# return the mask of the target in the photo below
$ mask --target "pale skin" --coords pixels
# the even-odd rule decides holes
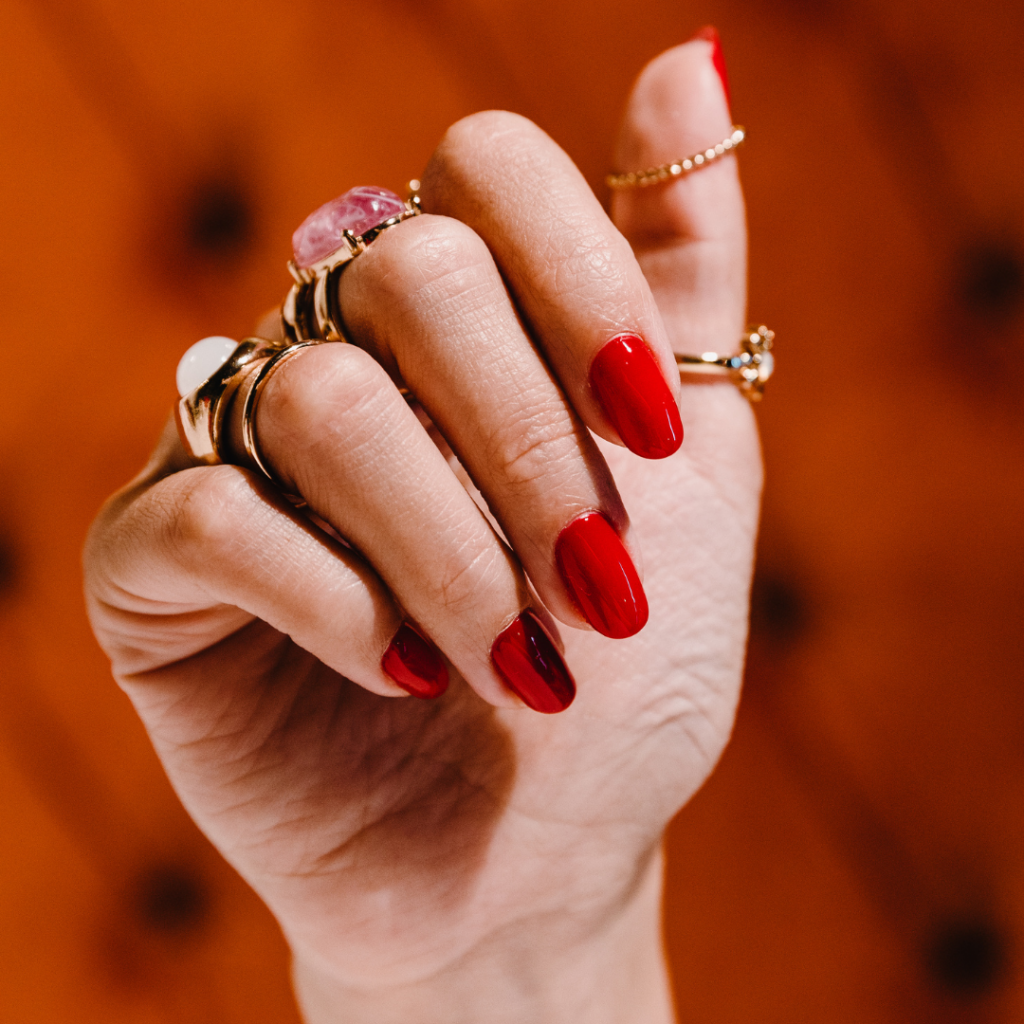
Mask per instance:
[[[729,735],[740,684],[761,476],[756,427],[746,400],[729,383],[679,383],[672,352],[733,351],[744,324],[746,247],[743,203],[733,156],[675,183],[616,196],[610,220],[564,154],[538,129],[514,115],[485,112],[452,127],[423,176],[424,215],[386,232],[342,274],[340,304],[355,345],[327,345],[295,355],[268,383],[257,419],[260,447],[280,478],[352,547],[328,536],[249,468],[193,466],[170,429],[142,474],[104,506],[86,546],[86,587],[93,626],[188,811],[275,914],[292,948],[297,996],[310,1024],[663,1024],[674,1019],[660,939],[660,844],[666,824],[709,775]],[[633,92],[613,163],[640,169],[694,152],[728,135],[731,120],[707,42],[695,41],[666,53],[646,69]],[[613,641],[589,629],[562,585],[552,554],[560,529],[588,508],[605,512],[642,566],[651,619],[637,636]],[[625,450],[587,385],[587,367],[602,345],[623,330],[643,336],[679,399],[687,438],[675,456],[650,462]],[[558,629],[579,695],[562,714],[537,715],[512,696],[488,658],[494,637],[527,606]],[[404,620],[414,621],[446,656],[453,680],[447,693],[431,702],[407,697],[381,669],[381,657]],[[509,544],[504,544],[474,500],[451,448],[468,470]],[[404,378],[426,410],[421,416],[402,399],[389,375]]]

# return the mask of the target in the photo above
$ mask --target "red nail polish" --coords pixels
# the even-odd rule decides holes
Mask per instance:
[[[551,714],[563,711],[572,703],[576,692],[575,683],[569,670],[553,642],[536,617],[528,610],[521,613],[494,641],[491,652],[492,661],[509,688],[519,696],[528,707],[542,713]]]
[[[703,40],[712,43],[712,60],[715,68],[720,78],[727,102],[731,106],[730,90],[727,71],[718,31],[714,26],[709,25],[702,28],[693,36],[691,40]]]
[[[556,561],[565,586],[586,619],[597,631],[610,638],[626,638],[642,630],[648,619],[648,605],[640,579],[625,547],[611,523],[600,512],[587,512],[573,520],[560,534],[556,544]]]
[[[447,667],[436,648],[407,623],[403,623],[390,644],[381,661],[382,670],[395,682],[414,697],[428,699],[440,696],[447,688],[449,680]]]
[[[677,405],[655,357],[643,340],[634,334],[627,333],[618,336],[606,344],[593,360],[590,371],[590,383],[598,401],[628,449],[646,458],[655,459],[668,457],[677,451],[683,439],[683,429]]]

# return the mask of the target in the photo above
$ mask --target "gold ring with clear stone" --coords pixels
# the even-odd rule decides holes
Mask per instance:
[[[740,342],[740,350],[736,355],[727,356],[708,351],[699,355],[675,354],[681,375],[696,373],[720,374],[730,377],[744,395],[753,402],[762,399],[765,385],[774,372],[774,358],[772,350],[775,333],[763,325],[750,327]]]

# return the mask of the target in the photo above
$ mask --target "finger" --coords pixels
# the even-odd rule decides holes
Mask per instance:
[[[468,226],[449,218],[424,215],[382,235],[341,277],[340,300],[350,337],[407,383],[476,483],[546,606],[568,625],[589,624],[609,637],[635,635],[647,621],[647,604],[639,578],[621,538],[628,522],[606,462],[526,334],[487,246]]]
[[[571,676],[532,609],[533,599],[521,568],[464,489],[380,364],[354,345],[326,344],[307,348],[286,361],[268,379],[256,412],[255,432],[262,457],[286,489],[302,495],[313,511],[363,554],[403,608],[447,656],[476,692],[494,704],[510,705],[509,688],[535,710],[556,711],[568,706],[574,692]],[[233,437],[240,436],[242,402],[236,399],[231,412]]]
[[[727,156],[666,184],[618,191],[613,196],[612,215],[633,248],[656,298],[676,352],[732,351],[743,329],[746,300],[746,236],[744,206],[735,154]],[[631,95],[616,151],[616,166],[624,171],[657,166],[701,151],[727,137],[732,128],[720,49],[714,30],[704,32],[704,36],[665,52],[644,69]]]
[[[566,154],[536,126],[516,115],[493,111],[468,117],[451,128],[434,154],[424,175],[422,197],[426,209],[458,219],[472,227],[490,248],[530,328],[577,412],[589,428],[647,458],[663,458],[677,451],[683,436],[677,405],[678,377],[667,334],[651,292],[629,247]]]
[[[373,692],[394,696],[404,692],[423,697],[440,695],[447,684],[447,669],[437,650],[403,619],[403,613],[366,561],[316,528],[252,474],[230,465],[189,469],[166,476],[150,486],[135,487],[112,501],[96,523],[88,545],[89,587],[93,621],[120,677],[135,676],[197,655],[258,617],[289,637],[328,666]]]

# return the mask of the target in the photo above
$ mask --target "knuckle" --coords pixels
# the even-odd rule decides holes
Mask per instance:
[[[243,528],[251,528],[255,493],[247,476],[235,467],[223,465],[186,471],[175,475],[173,487],[154,489],[153,497],[157,504],[156,513],[159,521],[163,523],[165,543],[178,559],[187,563],[210,559],[222,553],[230,554]]]
[[[465,614],[474,615],[480,609],[481,594],[489,593],[503,576],[507,576],[509,568],[498,546],[471,547],[467,544],[456,558],[446,564],[436,584],[439,604],[448,614],[460,617]]]
[[[416,305],[431,293],[441,292],[446,295],[463,291],[471,279],[476,277],[482,269],[490,269],[492,262],[490,254],[483,240],[468,226],[452,218],[428,215],[408,222],[378,241],[366,256],[375,255],[374,264],[366,269],[374,275],[375,301],[386,301],[393,308],[406,308]]]
[[[468,163],[478,164],[480,152],[503,155],[530,147],[548,136],[541,129],[526,117],[505,110],[488,110],[469,115],[451,125],[442,138],[434,157],[441,165],[453,170]]]
[[[364,412],[368,404],[377,400],[391,384],[386,372],[369,354],[351,345],[332,344],[320,346],[285,364],[269,383],[260,405],[258,427],[265,431],[269,428],[292,444],[302,444],[302,438],[312,439],[322,430],[325,423],[348,417],[351,412]]]
[[[539,489],[550,489],[553,481],[571,474],[574,461],[580,459],[580,444],[576,425],[564,409],[546,403],[527,418],[517,420],[514,433],[502,432],[492,440],[492,462],[499,468],[505,487],[514,493],[535,492]]]
[[[432,156],[423,178],[433,185],[441,184],[443,193],[453,188],[465,193],[479,193],[481,171],[491,168],[491,178],[500,170],[503,180],[511,173],[525,173],[536,177],[541,156],[555,145],[542,129],[523,116],[506,111],[492,110],[472,114],[455,123],[449,128]]]

